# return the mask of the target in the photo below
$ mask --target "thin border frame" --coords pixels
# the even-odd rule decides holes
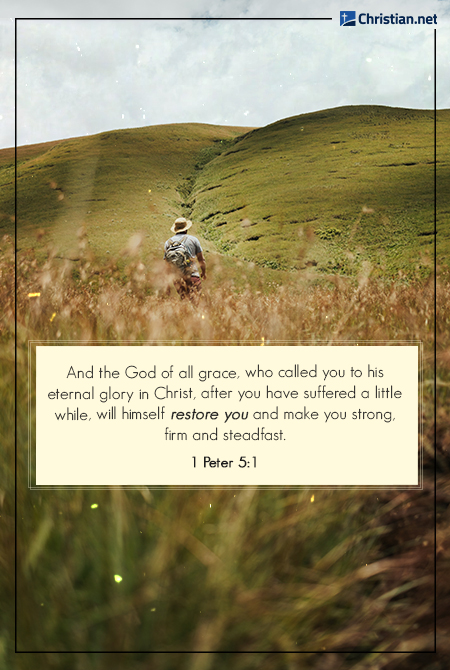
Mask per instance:
[[[435,27],[434,32],[434,187],[434,595],[434,650],[420,651],[389,651],[394,654],[401,653],[422,654],[437,653],[437,556],[436,552],[437,530],[437,463],[436,459],[437,451],[437,381],[436,377],[437,365],[436,325],[437,305],[437,126],[437,109],[436,105],[437,75],[436,69],[437,53],[437,31]],[[212,653],[210,652],[191,652],[167,651],[133,652],[117,651],[113,652],[97,651],[86,652],[82,651],[17,651],[17,644],[17,394],[17,256],[16,252],[17,244],[17,26],[19,20],[33,20],[37,21],[46,20],[74,20],[68,17],[60,18],[53,17],[47,18],[15,18],[15,231],[14,235],[15,249],[15,345],[15,382],[14,386],[15,404],[15,481],[14,500],[15,532],[15,633],[14,637],[15,647],[15,653],[132,653]],[[243,18],[234,17],[213,19],[209,16],[207,20],[301,20],[332,20],[331,16],[316,19],[280,17],[272,18],[261,17]],[[368,653],[349,650],[341,650],[337,652],[330,651],[264,652],[269,654],[290,653]],[[140,19],[132,17],[108,19],[125,21],[132,20],[179,20],[173,17],[168,19],[161,17]],[[184,17],[182,20],[206,20],[201,17],[191,18]],[[76,20],[109,20],[91,18],[83,19]],[[213,653],[239,653],[217,651]],[[248,654],[261,652],[238,652]]]

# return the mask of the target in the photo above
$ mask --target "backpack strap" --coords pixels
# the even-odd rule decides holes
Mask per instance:
[[[185,235],[182,239],[178,240],[173,240],[175,239],[171,238],[171,247],[175,246],[175,247],[179,246],[185,242],[187,238],[187,235]]]

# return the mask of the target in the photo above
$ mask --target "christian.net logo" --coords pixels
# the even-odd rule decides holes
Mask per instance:
[[[340,14],[340,26],[355,26],[356,24],[356,12],[354,11],[341,11]]]
[[[358,15],[358,23],[361,25],[400,25],[437,25],[437,15],[419,16],[404,16],[397,13],[388,15],[381,13],[374,15],[363,12]],[[356,11],[340,11],[340,26],[356,26]]]

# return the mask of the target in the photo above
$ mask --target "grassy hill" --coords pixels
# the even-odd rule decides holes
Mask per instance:
[[[51,240],[64,256],[73,253],[77,230],[82,225],[86,225],[89,241],[94,252],[104,255],[108,251],[113,254],[124,248],[130,236],[137,231],[146,231],[149,250],[164,237],[174,217],[180,215],[181,199],[176,185],[193,171],[199,153],[206,148],[212,150],[222,140],[228,140],[243,132],[242,128],[224,128],[199,124],[178,124],[139,129],[108,132],[93,136],[28,147],[19,147],[17,188],[18,248],[25,248],[36,243],[36,231],[41,228],[47,232],[43,244]],[[1,163],[1,196],[4,229],[11,227],[11,217],[14,213],[13,155],[8,150]]]
[[[218,254],[229,270],[246,260],[269,271],[268,276],[281,276],[279,271],[305,270],[320,277],[335,273],[352,276],[369,266],[373,275],[427,275],[433,255],[434,201],[434,112],[371,106],[341,107],[289,118],[258,129],[224,127],[201,124],[177,124],[116,131],[18,149],[18,248],[44,248],[51,242],[61,256],[77,258],[77,230],[84,224],[90,246],[97,256],[118,255],[134,232],[144,233],[143,257],[149,262],[159,256],[173,219],[184,214],[194,221],[193,233],[199,236],[209,254]],[[437,141],[439,254],[441,263],[448,264],[450,254],[448,216],[450,210],[449,167],[450,110],[438,111]],[[14,212],[14,158],[12,150],[0,151],[0,225],[5,232],[11,230]],[[46,231],[39,242],[35,237],[38,230]]]
[[[425,269],[433,245],[434,209],[434,112],[374,107],[347,107],[293,117],[250,132],[204,168],[191,194],[192,216],[203,223],[205,236],[215,241],[219,248],[243,258],[273,267],[300,269],[311,264],[318,271],[352,274],[360,268],[363,261],[368,261],[375,272],[392,274],[398,270]],[[450,112],[439,112],[438,141],[438,220],[443,238],[445,215],[449,213],[450,196],[448,188]],[[448,227],[440,251],[448,261]]]

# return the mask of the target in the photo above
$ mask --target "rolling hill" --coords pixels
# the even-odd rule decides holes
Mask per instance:
[[[379,276],[426,276],[430,271],[434,246],[434,111],[371,106],[349,106],[296,116],[256,129],[195,124],[176,124],[106,132],[98,135],[18,148],[17,177],[17,249],[36,247],[38,254],[51,242],[62,257],[77,258],[77,231],[83,224],[92,251],[101,258],[120,253],[133,233],[144,233],[143,258],[148,262],[159,257],[173,219],[182,214],[194,220],[193,233],[199,236],[208,254],[218,254],[229,266],[247,261],[276,274],[306,270],[314,276],[342,275],[353,276],[364,268]],[[448,215],[450,210],[449,165],[450,109],[437,113],[437,201],[438,249],[440,263],[448,266],[450,253]],[[4,233],[12,231],[14,218],[14,151],[0,151],[0,226]]]

